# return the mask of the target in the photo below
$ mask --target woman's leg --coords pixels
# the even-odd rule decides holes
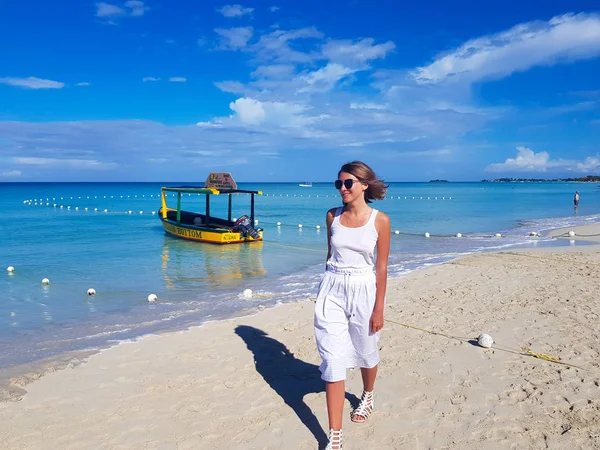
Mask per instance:
[[[338,430],[342,429],[343,413],[345,398],[345,380],[334,382],[326,382],[326,396],[329,424],[329,429]]]
[[[367,392],[371,392],[373,391],[376,378],[377,374],[378,365],[371,368],[361,368],[361,372],[363,383],[363,390]]]

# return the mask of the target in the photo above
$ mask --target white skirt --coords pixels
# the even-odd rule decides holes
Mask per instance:
[[[370,319],[374,308],[376,293],[376,277],[372,270],[333,269],[329,267],[319,286],[315,309],[314,322],[317,347],[322,360],[320,367],[321,378],[328,382],[346,380],[346,368],[372,368],[379,363],[378,341],[381,333],[370,333]]]

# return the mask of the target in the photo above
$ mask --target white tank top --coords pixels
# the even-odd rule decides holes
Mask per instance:
[[[360,227],[352,228],[344,226],[340,223],[340,216],[342,212],[342,207],[338,207],[336,211],[331,227],[331,255],[327,262],[327,266],[332,266],[333,269],[374,269],[374,264],[375,260],[374,256],[378,235],[375,225],[375,219],[378,211],[373,209],[370,217],[367,223]]]

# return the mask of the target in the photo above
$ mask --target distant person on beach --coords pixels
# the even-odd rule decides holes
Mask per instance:
[[[574,207],[578,207],[580,195],[579,197],[579,191],[576,191],[575,195],[574,196]]]
[[[388,188],[364,162],[355,161],[342,165],[335,184],[342,198],[343,206],[329,210],[326,215],[328,238],[328,251],[325,274],[319,286],[315,308],[314,322],[317,347],[322,360],[320,367],[321,377],[326,383],[326,396],[329,424],[329,440],[326,450],[338,450],[342,448],[342,423],[345,395],[346,368],[361,367],[363,391],[358,407],[351,412],[352,422],[365,422],[374,410],[373,392],[379,360],[378,343],[380,332],[384,325],[384,312],[391,230],[389,216],[367,205],[373,200],[383,200]]]

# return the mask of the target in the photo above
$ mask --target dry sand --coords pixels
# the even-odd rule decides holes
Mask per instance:
[[[597,246],[578,246],[542,252],[513,251],[472,256],[423,270],[389,282],[386,324],[380,343],[382,360],[376,390],[376,411],[366,424],[353,424],[345,414],[345,449],[544,449],[600,449],[600,254]],[[312,325],[313,302],[305,301],[268,310],[256,315],[210,324],[184,332],[145,338],[137,342],[123,344],[93,356],[81,365],[52,373],[26,386],[27,393],[17,402],[0,403],[0,448],[21,449],[315,449],[324,442],[327,425],[324,386],[320,378]],[[471,340],[483,331],[491,334],[499,346],[547,354],[579,368],[496,348],[483,349]],[[361,391],[360,372],[352,369],[348,376],[346,413]],[[579,234],[600,233],[600,226],[595,226]]]

